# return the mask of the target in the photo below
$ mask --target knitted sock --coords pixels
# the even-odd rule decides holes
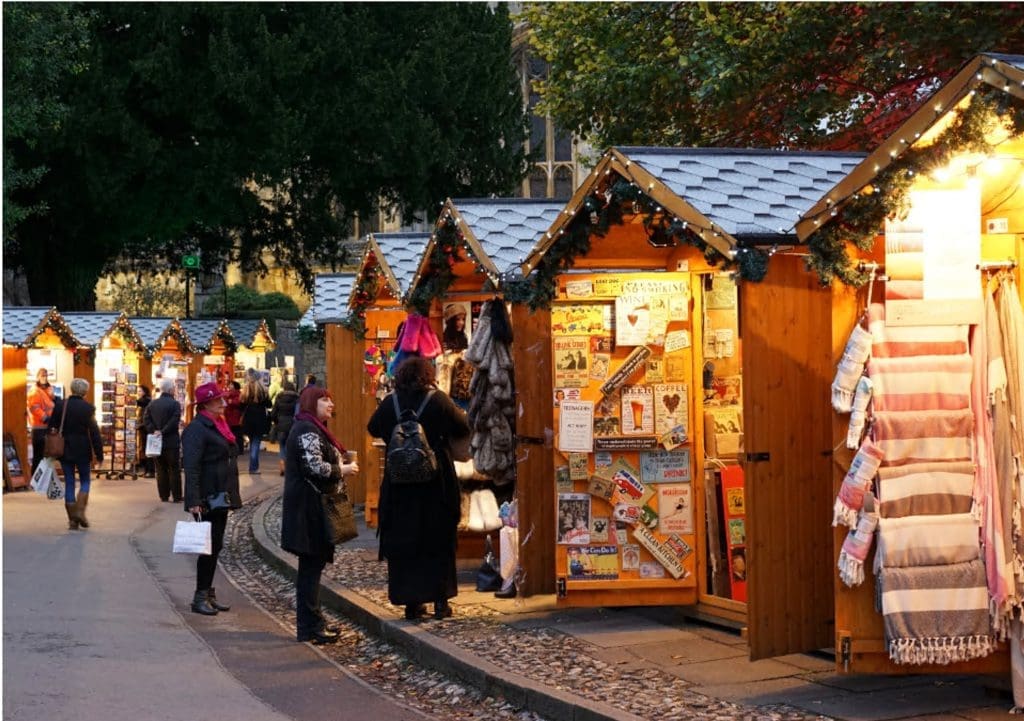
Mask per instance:
[[[860,443],[866,421],[867,413],[866,409],[871,398],[873,390],[873,382],[866,376],[862,376],[858,383],[852,406],[846,443],[848,449],[856,449]]]
[[[836,375],[832,385],[832,401],[833,407],[837,412],[844,413],[850,412],[856,387],[870,353],[872,337],[868,331],[857,325],[853,330],[845,348],[843,356],[838,366]]]
[[[851,530],[844,542],[839,556],[838,565],[840,578],[847,586],[852,587],[859,585],[865,580],[864,563],[872,544],[875,530],[878,524],[878,514],[872,510],[864,510],[860,513],[856,528]],[[873,502],[865,504],[873,507]]]
[[[843,481],[834,505],[833,527],[842,524],[852,528],[857,522],[857,514],[864,505],[864,498],[882,460],[882,454],[868,438],[864,443],[856,455]]]

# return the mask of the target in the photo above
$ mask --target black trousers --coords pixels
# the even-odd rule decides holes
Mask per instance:
[[[155,461],[156,477],[159,497],[164,501],[170,498],[179,503],[182,499],[182,482],[180,464],[180,447],[162,448],[161,455],[151,460]]]
[[[45,440],[48,430],[47,428],[32,428],[31,433],[31,437],[33,453],[32,454],[31,473],[33,474],[43,457],[45,444]]]
[[[211,555],[199,555],[197,561],[197,574],[196,591],[208,590],[212,586],[219,554],[222,548],[227,519],[227,510],[209,512],[203,516],[202,520],[211,522],[212,550]]]
[[[327,563],[325,559],[317,556],[299,555],[296,583],[296,622],[297,636],[301,638],[322,630],[325,622],[320,607],[320,582],[323,570]]]

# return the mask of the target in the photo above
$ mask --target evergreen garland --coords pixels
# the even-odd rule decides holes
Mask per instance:
[[[745,279],[759,281],[766,274],[768,254],[757,248],[737,248],[736,259],[728,259],[682,221],[669,215],[634,183],[618,175],[603,193],[596,190],[585,198],[579,212],[560,232],[559,236],[542,257],[527,279],[505,282],[504,297],[514,303],[527,304],[531,310],[548,309],[557,295],[557,276],[571,269],[576,258],[590,251],[592,236],[604,237],[612,225],[622,225],[625,215],[624,206],[632,203],[631,214],[644,214],[643,224],[653,245],[664,247],[685,244],[699,248],[709,264],[735,270]]]
[[[1024,110],[1019,103],[1012,104],[1009,94],[994,90],[974,93],[970,103],[928,147],[911,147],[838,208],[833,209],[825,224],[808,238],[809,255],[806,267],[816,273],[822,286],[829,286],[835,279],[852,286],[861,286],[868,280],[868,273],[857,270],[847,251],[848,242],[864,252],[872,248],[877,234],[883,230],[886,219],[904,217],[908,209],[908,194],[917,175],[930,173],[947,165],[953,157],[963,153],[990,153],[995,149],[984,137],[998,123],[1009,121],[1013,134],[1024,133]]]
[[[440,226],[436,229],[427,266],[421,278],[409,294],[406,305],[421,315],[428,316],[433,299],[443,299],[455,280],[453,268],[456,263],[465,259],[459,254],[465,241],[464,236],[451,215],[445,217]]]
[[[367,256],[357,280],[352,296],[352,302],[347,316],[340,324],[351,331],[357,339],[362,340],[366,335],[365,317],[367,308],[372,305],[377,296],[381,279],[381,271],[374,254],[371,250]]]

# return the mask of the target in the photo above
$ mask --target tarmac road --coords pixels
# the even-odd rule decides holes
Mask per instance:
[[[294,632],[250,603],[218,572],[215,582],[219,599],[232,605],[232,611],[207,618],[188,611],[194,587],[195,557],[170,553],[174,522],[188,518],[179,505],[159,502],[153,479],[93,481],[88,512],[90,530],[68,532],[63,504],[24,490],[3,495],[3,718],[7,721],[148,721],[208,719],[257,721],[386,719],[420,721],[428,717],[392,700],[330,662],[311,645],[294,642]],[[243,499],[278,485],[281,477],[269,473],[261,476],[241,475]]]

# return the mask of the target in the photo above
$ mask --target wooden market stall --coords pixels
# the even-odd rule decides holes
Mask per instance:
[[[97,475],[112,478],[138,477],[134,462],[138,451],[136,439],[136,407],[141,359],[145,358],[146,350],[143,341],[125,313],[97,312],[73,312],[62,315],[79,344],[74,353],[74,377],[80,377],[90,381],[90,394],[88,398],[96,408],[97,420],[103,440],[105,461]]]
[[[456,403],[466,408],[470,402],[468,379],[461,385],[456,382],[463,350],[471,342],[485,301],[505,299],[505,285],[520,278],[519,267],[547,228],[554,223],[562,204],[541,200],[517,199],[448,199],[443,206],[405,298],[406,307],[427,317],[446,351],[439,361],[439,386],[448,391]],[[463,490],[493,491],[498,502],[518,498],[520,517],[533,501],[516,485],[476,480],[463,483]],[[537,362],[531,349],[514,340],[511,347],[516,388],[524,376],[536,376]],[[481,558],[486,533],[460,530],[459,558]],[[527,573],[519,585],[521,593],[540,592],[545,579]],[[532,414],[536,399],[549,397],[517,393],[517,409]],[[523,312],[513,310],[511,320],[514,334],[534,321]],[[525,439],[521,430],[516,430],[522,454],[531,455],[535,437]],[[533,536],[524,533],[522,537],[532,544]],[[464,318],[463,328],[458,327],[460,313]]]
[[[531,316],[534,372],[524,377],[521,396],[554,401],[520,424],[520,437],[554,438],[521,462],[520,477],[533,479],[537,489],[530,510],[537,547],[522,550],[521,561],[529,576],[548,577],[561,603],[569,605],[688,605],[697,613],[741,624],[746,620],[747,571],[755,562],[747,543],[750,510],[744,501],[744,433],[752,422],[743,411],[753,358],[741,334],[736,281],[719,266],[756,275],[758,259],[744,247],[757,240],[794,241],[790,229],[803,211],[856,164],[861,155],[745,150],[624,148],[608,151],[528,257],[522,271],[531,275],[526,303],[540,309]],[[771,517],[781,517],[788,507],[780,497]]]
[[[771,259],[764,282],[744,284],[741,297],[744,355],[762,360],[764,370],[745,392],[748,501],[752,517],[747,536],[751,555],[748,629],[753,659],[834,646],[838,670],[863,673],[980,673],[1006,669],[1008,655],[1001,644],[995,653],[943,665],[894,662],[902,643],[911,647],[915,639],[890,639],[874,600],[880,588],[872,571],[873,552],[865,560],[863,582],[842,583],[836,568],[850,529],[829,527],[827,519],[855,453],[846,447],[850,415],[836,413],[830,403],[833,379],[854,327],[867,316],[874,350],[867,362],[869,376],[885,365],[877,360],[879,338],[905,325],[930,336],[956,327],[977,329],[983,294],[1012,275],[1020,289],[1020,262],[1024,254],[1024,202],[1019,191],[1024,181],[1024,56],[981,55],[973,59],[801,217],[795,232],[807,244],[804,257],[781,254]],[[813,508],[813,522],[772,520],[772,509],[782,509],[781,497],[790,509]],[[962,609],[962,586],[943,595],[946,624]],[[869,420],[880,423],[877,384]],[[894,518],[886,508],[887,496],[881,495],[881,519]],[[873,442],[882,442],[883,425],[871,429]],[[957,435],[942,433],[938,442],[956,444]],[[901,462],[887,449],[882,466]],[[922,370],[905,382],[922,383]],[[885,476],[874,486],[885,494]],[[794,607],[794,599],[810,600]]]
[[[194,387],[206,382],[223,382],[234,378],[234,356],[238,345],[225,319],[185,319],[178,322],[195,351],[188,369],[188,375]]]
[[[129,319],[142,339],[146,351],[144,357],[140,359],[140,383],[148,386],[152,395],[155,397],[158,384],[163,377],[172,377],[176,382],[176,398],[184,406],[188,404],[191,392],[189,367],[198,351],[178,319],[166,317],[135,317]]]
[[[329,332],[334,341],[327,344],[328,377],[359,378],[359,383],[349,382],[333,386],[344,395],[345,407],[359,409],[356,413],[338,414],[339,432],[359,455],[361,471],[355,484],[360,498],[365,501],[365,517],[368,526],[376,528],[380,481],[383,471],[382,444],[368,436],[365,430],[367,420],[391,387],[385,363],[393,351],[398,327],[407,314],[401,300],[409,287],[430,236],[422,232],[371,233],[367,239],[348,298],[348,316],[344,326],[331,325]]]
[[[63,397],[73,376],[74,365],[73,352],[79,342],[55,307],[3,307],[3,399],[4,489],[11,490],[28,486],[32,460],[30,437],[26,413],[28,390],[35,381],[38,371],[44,367],[49,373],[49,381],[58,397]]]
[[[269,372],[266,361],[266,353],[273,350],[276,345],[265,319],[226,319],[226,324],[236,344],[233,367],[234,379],[243,382],[246,370],[255,369],[259,371],[268,387],[270,383]]]

